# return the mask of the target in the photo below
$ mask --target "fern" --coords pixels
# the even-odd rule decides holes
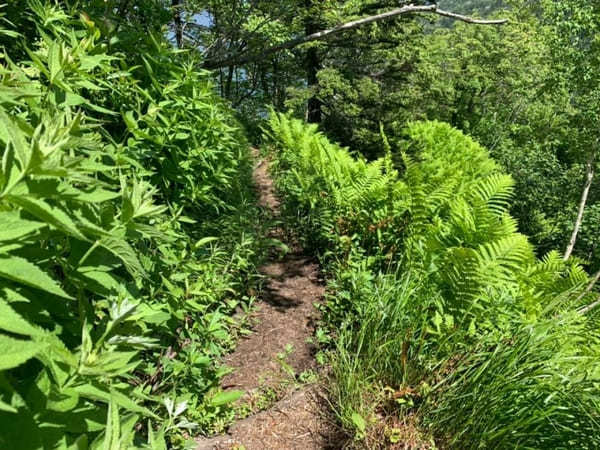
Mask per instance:
[[[518,223],[508,214],[514,181],[502,172],[483,147],[450,126],[439,122],[412,123],[407,129],[402,165],[397,172],[389,168],[390,159],[366,162],[318,134],[314,127],[273,112],[267,133],[275,150],[277,187],[282,190],[289,221],[302,224],[301,233],[332,268],[331,299],[325,312],[338,339],[334,363],[340,414],[344,418],[359,405],[356,400],[370,384],[434,386],[419,408],[429,426],[450,439],[451,444],[462,448],[489,447],[500,448],[522,444],[530,448],[558,447],[573,441],[590,448],[598,445],[597,374],[591,363],[600,355],[595,321],[576,315],[574,300],[589,278],[577,260],[565,262],[556,251],[538,260],[527,238],[518,232]],[[588,333],[592,344],[581,344]]]

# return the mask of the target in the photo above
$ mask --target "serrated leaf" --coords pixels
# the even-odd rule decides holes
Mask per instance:
[[[2,277],[31,287],[36,288],[67,299],[74,298],[64,292],[62,288],[48,275],[37,266],[23,258],[12,256],[0,256],[0,277]]]
[[[116,238],[105,237],[99,240],[99,244],[106,249],[119,258],[124,264],[129,273],[133,276],[144,276],[146,275],[145,271],[140,262],[134,249],[124,240]]]
[[[40,199],[24,196],[11,196],[7,197],[10,202],[22,208],[37,218],[58,229],[81,240],[86,240],[86,238],[79,230],[71,218],[62,210],[52,206]]]
[[[19,340],[4,335],[0,335],[0,371],[17,367],[32,358],[47,347],[47,345],[42,343],[29,340]]]
[[[30,221],[31,220],[22,219],[17,212],[0,212],[0,241],[7,241],[16,239],[31,233],[45,226],[45,223]]]
[[[10,305],[0,298],[0,329],[11,333],[29,336],[35,336],[43,333],[24,319],[10,307]]]

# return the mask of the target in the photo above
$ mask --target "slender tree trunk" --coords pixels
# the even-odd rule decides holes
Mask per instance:
[[[308,99],[307,110],[307,119],[309,123],[320,123],[322,120],[322,104],[318,97],[318,79],[317,75],[320,67],[320,63],[316,48],[310,48],[307,53],[307,87],[313,91],[313,95]]]
[[[233,79],[234,71],[234,67],[233,65],[228,67],[227,78],[226,77],[225,90],[225,98],[229,100],[231,100],[231,90]]]
[[[590,304],[578,310],[577,312],[583,315],[587,313],[595,308],[599,305],[600,305],[600,297],[598,297],[597,300]]]
[[[183,32],[182,9],[182,0],[172,0],[172,10],[175,33],[175,36],[177,47],[181,49],[183,46]]]
[[[308,99],[307,110],[307,121],[310,123],[320,123],[322,119],[322,107],[321,102],[318,98],[317,94],[318,86],[318,79],[317,75],[320,68],[320,60],[317,47],[312,47],[307,50],[306,60],[307,80],[308,89],[312,91],[312,96]],[[310,13],[310,9],[314,4],[314,0],[305,0],[305,4],[306,8],[309,13],[305,22],[305,31],[306,35],[311,35],[320,31],[317,20]]]
[[[564,257],[565,261],[571,256],[576,242],[578,233],[580,229],[589,192],[594,176],[595,154],[594,152],[588,160],[586,164],[586,179],[579,206],[577,218],[574,227],[570,240],[565,252]]]
[[[595,273],[595,274],[590,282],[584,291],[578,296],[576,300],[578,301],[582,299],[591,291],[600,278],[600,270]]]

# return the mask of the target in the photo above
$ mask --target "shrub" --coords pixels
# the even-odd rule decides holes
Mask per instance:
[[[36,35],[22,60],[10,59],[8,46],[2,54],[0,104],[0,298],[0,448],[129,448],[133,445],[156,449],[181,441],[184,432],[208,433],[223,426],[232,413],[227,405],[237,394],[220,392],[219,379],[226,371],[217,360],[232,345],[235,327],[230,315],[245,300],[246,284],[255,281],[255,265],[259,258],[257,212],[253,206],[246,145],[229,110],[216,98],[206,77],[180,55],[148,36],[153,53],[142,54],[143,67],[129,67],[123,54],[112,53],[93,20],[84,15],[77,21],[59,7],[32,0],[24,6]],[[5,22],[2,41],[17,44],[20,35]]]

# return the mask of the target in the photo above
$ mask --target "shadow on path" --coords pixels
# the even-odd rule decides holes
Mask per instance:
[[[297,375],[308,370],[316,370],[315,347],[311,342],[319,316],[314,304],[322,301],[325,290],[320,278],[318,265],[308,257],[293,243],[287,243],[292,250],[280,260],[272,260],[260,270],[267,279],[257,310],[253,315],[254,325],[252,334],[240,341],[234,352],[225,358],[224,363],[235,370],[223,379],[222,385],[228,389],[247,391],[246,398],[259,389],[272,388],[278,390],[285,379],[291,378],[278,360],[278,354],[288,353],[285,362]],[[241,446],[247,450],[284,450],[293,449],[304,450],[339,449],[342,445],[337,429],[329,416],[329,407],[321,388],[315,385],[306,385],[298,389],[292,385],[271,408],[231,425],[227,435],[199,440],[197,450],[232,449]],[[272,180],[268,172],[268,162],[260,159],[255,166],[254,177],[259,196],[259,204],[278,216],[280,204],[275,194]],[[284,240],[283,231],[275,228],[272,232],[274,238]]]

